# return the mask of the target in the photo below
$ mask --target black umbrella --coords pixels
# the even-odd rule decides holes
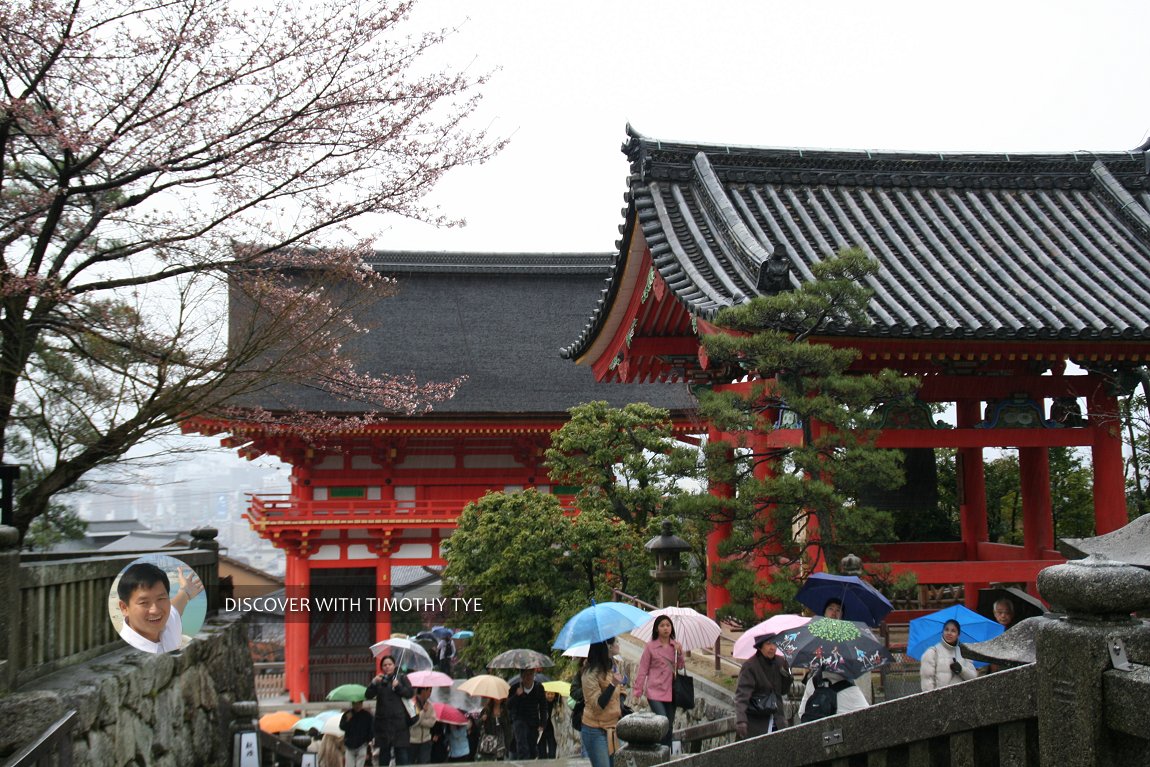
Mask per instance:
[[[1047,609],[1040,600],[1020,589],[1012,587],[993,587],[979,590],[977,613],[994,620],[993,610],[995,602],[1001,599],[1008,599],[1012,604],[1014,611],[1014,618],[1013,625],[1025,619],[1040,616],[1047,613]]]

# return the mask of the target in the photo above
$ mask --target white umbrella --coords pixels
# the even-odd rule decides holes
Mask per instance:
[[[581,658],[587,658],[589,654],[590,643],[583,643],[585,644],[576,645],[569,648],[562,653],[563,656]]]
[[[391,656],[400,670],[411,671],[431,670],[434,665],[426,650],[416,641],[405,638],[394,637],[371,645],[372,657]]]
[[[685,651],[708,647],[713,647],[721,632],[721,628],[715,621],[691,608],[667,607],[651,612],[650,620],[630,631],[631,635],[646,642],[652,640],[654,626],[659,617],[665,615],[671,619],[674,627],[675,639],[680,642]]]

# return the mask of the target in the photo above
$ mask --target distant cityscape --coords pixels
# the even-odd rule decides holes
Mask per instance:
[[[135,522],[152,533],[186,533],[195,528],[209,526],[218,529],[221,553],[273,575],[282,576],[285,570],[284,554],[252,531],[243,515],[248,507],[250,494],[275,494],[289,492],[289,466],[245,461],[229,450],[216,453],[195,453],[171,464],[149,469],[145,478],[133,483],[91,481],[90,491],[69,496],[68,502],[86,522]]]

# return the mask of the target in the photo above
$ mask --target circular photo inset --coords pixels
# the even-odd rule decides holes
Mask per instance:
[[[146,652],[161,653],[177,650],[186,645],[202,626],[206,615],[207,601],[202,582],[191,566],[171,556],[153,553],[139,557],[121,571],[113,582],[109,596],[109,614],[116,632],[131,646]]]

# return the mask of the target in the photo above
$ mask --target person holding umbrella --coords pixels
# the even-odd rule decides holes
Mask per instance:
[[[656,620],[652,629],[651,640],[645,645],[636,675],[634,690],[635,699],[645,696],[652,712],[668,718],[668,726],[661,743],[671,748],[676,708],[673,702],[672,685],[676,671],[685,668],[682,646],[675,638],[675,629],[672,619],[666,615],[661,615]]]
[[[364,709],[362,700],[352,701],[352,707],[343,713],[339,721],[339,728],[344,734],[344,746],[345,752],[344,763],[345,767],[361,767],[365,765],[372,735],[373,722],[371,713]]]
[[[545,691],[541,683],[536,682],[536,668],[522,669],[519,681],[511,685],[508,703],[508,709],[515,740],[515,759],[538,759],[538,745],[549,717],[549,711]]]
[[[615,728],[622,714],[620,688],[623,684],[623,677],[612,669],[612,660],[608,641],[598,641],[589,646],[587,659],[578,679],[584,698],[584,708],[580,733],[583,749],[593,767],[613,767],[613,756],[615,749]]]
[[[927,649],[922,655],[920,671],[921,690],[926,691],[973,679],[978,675],[972,662],[962,658],[958,643],[962,627],[957,620],[951,619],[944,624],[941,641]]]
[[[389,764],[394,749],[396,765],[410,765],[410,747],[407,710],[403,700],[413,698],[414,691],[406,676],[398,671],[395,660],[389,655],[383,657],[380,663],[381,673],[374,677],[365,690],[364,697],[368,700],[377,700],[374,723],[374,732],[381,764]]]
[[[783,701],[791,685],[792,679],[787,663],[778,651],[775,633],[766,633],[756,637],[754,643],[756,655],[743,664],[738,678],[735,695],[736,725],[737,740],[741,740],[769,733],[786,726]]]

